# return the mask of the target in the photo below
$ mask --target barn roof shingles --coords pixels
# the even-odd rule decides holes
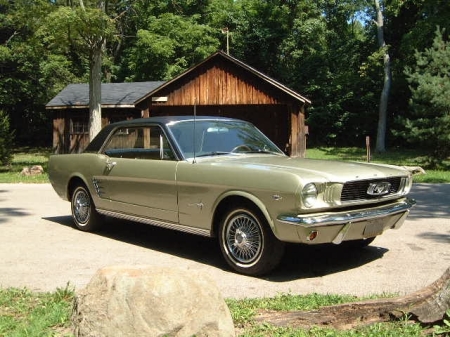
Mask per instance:
[[[148,82],[116,83],[101,83],[102,96],[101,99],[103,107],[134,107],[136,101],[153,91],[166,82],[163,81],[152,81]],[[88,84],[84,83],[82,84],[70,84],[67,86],[46,105],[46,109],[77,108],[89,107],[89,88]]]

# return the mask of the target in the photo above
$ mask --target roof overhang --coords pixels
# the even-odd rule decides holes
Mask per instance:
[[[57,110],[68,109],[89,109],[89,106],[87,105],[65,105],[63,106],[46,106],[47,111],[48,110],[52,110],[57,109]],[[103,104],[102,103],[101,108],[135,108],[137,107],[133,104],[134,105],[127,104],[129,105],[111,105]]]

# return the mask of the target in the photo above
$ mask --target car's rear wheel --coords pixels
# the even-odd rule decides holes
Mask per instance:
[[[96,210],[88,189],[83,185],[78,185],[73,191],[71,199],[71,205],[72,217],[74,221],[76,228],[83,231],[95,231],[99,229],[103,221],[103,218]]]
[[[220,224],[219,231],[219,242],[222,253],[227,263],[236,271],[243,274],[256,276],[267,273],[274,269],[279,263],[284,253],[284,244],[275,237],[261,213],[250,208],[233,208],[224,215]]]

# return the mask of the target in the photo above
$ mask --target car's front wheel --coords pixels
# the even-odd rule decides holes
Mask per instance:
[[[72,217],[74,221],[76,228],[83,231],[89,231],[89,232],[98,230],[100,228],[103,221],[103,217],[96,211],[95,207],[89,192],[84,185],[78,185],[73,191],[71,199],[71,205]]]
[[[222,253],[227,263],[236,271],[243,274],[256,276],[267,273],[274,269],[279,263],[284,253],[284,244],[275,237],[261,213],[250,208],[238,208],[230,209],[223,217],[219,229],[219,242]]]

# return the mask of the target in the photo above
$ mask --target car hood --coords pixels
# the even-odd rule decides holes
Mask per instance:
[[[329,181],[340,182],[398,176],[407,176],[410,174],[407,170],[397,166],[359,162],[339,161],[295,158],[284,156],[262,155],[241,155],[237,156],[229,156],[204,158],[198,163],[212,163],[216,166],[223,166],[221,167],[231,166],[235,168],[239,166],[243,168],[250,168],[258,170],[272,170],[276,171],[281,170],[296,174],[306,179],[321,178]]]

